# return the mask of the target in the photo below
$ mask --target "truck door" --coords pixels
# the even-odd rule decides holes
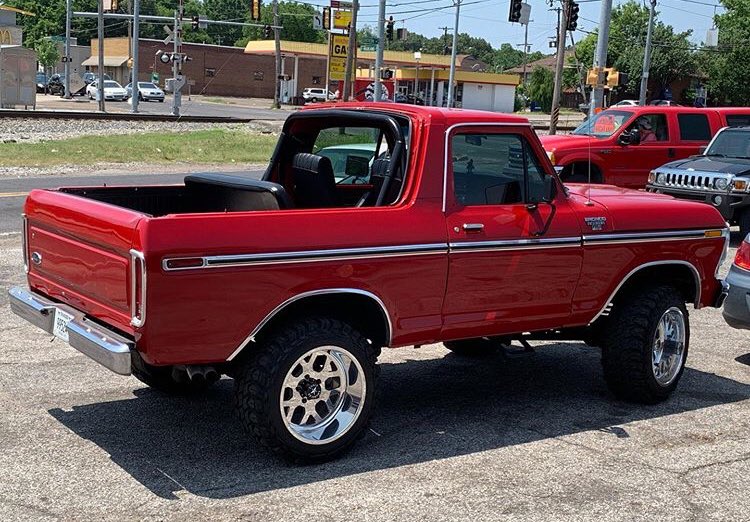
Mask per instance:
[[[444,338],[467,338],[549,328],[562,325],[570,315],[572,296],[581,271],[582,255],[579,226],[561,186],[554,179],[549,161],[542,161],[543,151],[527,127],[503,126],[460,126],[453,129],[447,139],[446,184],[446,216],[450,248],[447,292],[443,310]],[[533,204],[547,189],[545,180],[554,182],[552,204]]]
[[[698,111],[694,109],[688,109],[684,112],[679,112],[673,114],[674,120],[674,127],[676,131],[676,142],[674,146],[675,157],[671,159],[682,159],[699,153],[701,147],[707,145],[715,133],[719,130],[720,126],[718,121],[714,121],[712,130],[711,120],[719,120],[711,112],[702,110]],[[710,120],[709,116],[713,116]]]
[[[629,135],[637,128],[640,140],[629,144],[620,143],[613,148],[608,160],[612,166],[613,178],[610,183],[629,188],[644,188],[647,182],[648,175],[651,170],[677,158],[673,141],[675,138],[672,134],[667,116],[662,112],[639,114],[622,134]]]

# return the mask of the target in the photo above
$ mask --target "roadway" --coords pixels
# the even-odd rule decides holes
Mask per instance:
[[[36,189],[55,188],[65,186],[94,186],[123,184],[146,185],[171,184],[182,182],[186,174],[182,173],[155,174],[139,173],[129,174],[120,173],[103,175],[75,176],[28,177],[20,178],[0,178],[0,237],[17,235],[21,226],[21,215],[25,198],[31,190]],[[228,172],[233,175],[248,175],[259,178],[263,170],[251,170],[247,171]]]

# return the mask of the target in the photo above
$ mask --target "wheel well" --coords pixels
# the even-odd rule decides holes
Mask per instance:
[[[338,319],[351,325],[374,344],[379,347],[386,346],[390,343],[391,327],[387,311],[382,303],[372,294],[338,292],[326,293],[307,296],[293,301],[274,313],[272,317],[265,322],[255,336],[255,341],[259,341],[272,334],[279,329],[302,317],[319,316]]]
[[[675,287],[687,303],[697,303],[699,299],[700,285],[700,280],[696,269],[691,265],[680,263],[664,263],[642,267],[628,277],[619,289],[611,301],[615,306],[624,299],[641,288],[667,285]]]
[[[588,171],[589,161],[574,161],[568,165],[564,166],[560,176],[562,181],[579,182],[584,182],[588,181]],[[591,183],[603,183],[603,176],[601,168],[592,162],[591,165]]]

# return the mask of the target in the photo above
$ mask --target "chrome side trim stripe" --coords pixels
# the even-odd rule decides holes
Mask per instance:
[[[517,240],[481,241],[469,241],[449,243],[451,253],[472,252],[481,251],[541,249],[579,247],[581,246],[581,237],[564,237],[562,238],[541,238]]]
[[[706,237],[706,232],[720,229],[702,229],[698,230],[691,230],[669,231],[654,232],[634,233],[617,233],[605,234],[583,235],[583,245],[592,244],[636,243],[643,242],[666,241],[678,241],[690,239],[716,239],[711,237]]]

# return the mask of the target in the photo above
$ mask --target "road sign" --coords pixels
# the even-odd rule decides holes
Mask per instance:
[[[336,0],[331,0],[331,7],[337,9],[345,9],[352,10],[353,8],[353,3],[351,2]]]
[[[151,77],[151,82],[158,85],[158,84],[160,77],[159,73],[157,72],[152,72]]]
[[[329,76],[331,80],[336,81],[344,80],[346,73],[345,73],[347,50],[348,49],[349,37],[346,35],[331,34],[331,44],[329,66]]]
[[[173,29],[166,25],[162,26],[167,33],[169,35],[163,41],[164,45],[168,45],[169,43],[174,41],[174,35]]]
[[[321,12],[317,12],[313,14],[313,29],[318,30],[323,30],[324,28],[323,19],[323,15]]]
[[[334,12],[334,28],[341,29],[348,29],[352,21],[352,11],[344,10],[338,10]]]
[[[375,52],[377,47],[376,44],[363,44],[358,48],[363,52]]]

